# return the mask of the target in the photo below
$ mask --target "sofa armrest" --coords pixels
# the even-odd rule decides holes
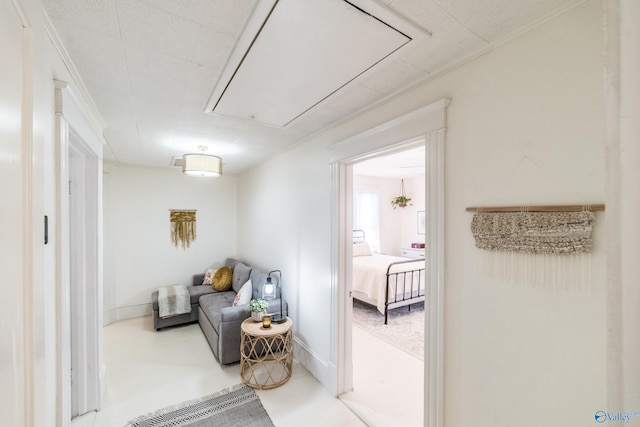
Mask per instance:
[[[230,322],[240,320],[244,320],[252,315],[249,310],[248,304],[236,306],[225,307],[220,310],[221,318],[221,322]],[[267,311],[269,313],[275,313],[280,311],[280,299],[275,299],[268,301],[269,307]],[[285,300],[283,300],[282,308],[285,315],[288,315],[288,308],[287,304]]]
[[[243,321],[251,315],[250,313],[248,304],[243,305],[227,307],[220,308],[221,323],[227,323],[237,321]]]

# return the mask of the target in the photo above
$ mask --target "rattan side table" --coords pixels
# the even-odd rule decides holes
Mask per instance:
[[[241,326],[241,339],[240,350],[241,354],[240,367],[241,382],[251,387],[259,389],[269,389],[277,387],[287,382],[291,378],[293,359],[292,320],[287,317],[286,321],[280,324],[272,323],[270,329],[264,329],[261,322],[256,322],[250,318],[246,319]]]

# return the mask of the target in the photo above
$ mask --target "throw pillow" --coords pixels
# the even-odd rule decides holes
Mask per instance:
[[[232,269],[226,266],[223,266],[216,271],[214,275],[211,283],[213,288],[217,291],[222,292],[228,291],[231,287],[232,283]]]
[[[208,269],[207,269],[204,275],[202,285],[211,285],[212,283],[213,278],[216,271],[215,269],[210,268]]]
[[[234,299],[233,306],[245,305],[249,303],[251,299],[253,289],[252,288],[252,283],[250,278],[241,288]]]

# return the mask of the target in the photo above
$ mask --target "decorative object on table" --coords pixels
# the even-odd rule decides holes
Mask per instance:
[[[144,426],[165,427],[185,425],[208,425],[225,426],[236,425],[260,427],[274,427],[273,423],[254,390],[246,385],[239,384],[220,391],[214,394],[182,403],[174,406],[165,408],[129,421],[125,427],[140,427]]]
[[[268,302],[261,298],[256,299],[252,299],[249,303],[249,307],[251,314],[252,319],[257,322],[259,322],[262,320],[268,309]]]
[[[417,214],[417,234],[421,234],[423,235],[425,234],[426,220],[425,215],[425,211],[418,211]]]
[[[293,363],[293,353],[292,320],[286,317],[285,322],[271,325],[270,329],[264,329],[261,324],[254,322],[250,319],[246,319],[241,325],[241,336],[240,351],[241,355],[240,366],[240,374],[242,382],[251,387],[261,389],[269,389],[277,387],[285,383],[291,378]]]
[[[393,209],[395,209],[399,207],[403,208],[409,205],[413,205],[410,202],[412,199],[406,196],[404,182],[403,178],[401,181],[401,194],[393,199],[391,202]]]
[[[413,242],[415,243],[411,243],[411,248],[421,249],[425,248],[425,243],[419,243]]]
[[[281,323],[285,322],[287,318],[283,311],[282,300],[282,286],[281,282],[282,278],[282,274],[280,270],[274,270],[269,272],[266,280],[263,286],[262,291],[262,298],[267,301],[275,299],[279,296],[280,302],[280,309],[279,313],[273,314],[272,313],[271,320],[274,323]],[[278,281],[274,284],[271,277],[271,273],[278,273]]]
[[[271,315],[267,314],[264,314],[262,318],[262,328],[265,329],[270,329],[271,327]]]
[[[484,250],[477,254],[476,266],[482,268],[483,274],[489,276],[513,283],[521,283],[534,284],[553,289],[589,288],[591,279],[591,260],[590,255],[593,247],[592,230],[595,219],[594,210],[604,210],[604,205],[586,206],[537,206],[482,208],[466,208],[474,214],[471,224],[471,230],[475,240],[475,246]]]
[[[194,153],[184,154],[182,157],[182,172],[187,175],[191,176],[206,177],[213,177],[222,175],[222,159],[217,156],[205,154],[208,147],[204,146],[197,146],[201,153]]]
[[[171,236],[173,245],[177,247],[181,245],[184,250],[189,247],[196,237],[196,210],[174,210],[170,210]]]

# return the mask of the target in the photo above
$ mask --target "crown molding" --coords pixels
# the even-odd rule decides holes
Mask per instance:
[[[74,103],[83,113],[96,135],[101,138],[104,145],[106,142],[103,136],[103,130],[107,127],[91,95],[83,81],[80,75],[57,32],[45,11],[43,9],[43,19],[45,30],[53,46],[71,77],[71,82],[66,82],[65,89],[73,98]],[[58,88],[62,80],[54,79]]]

